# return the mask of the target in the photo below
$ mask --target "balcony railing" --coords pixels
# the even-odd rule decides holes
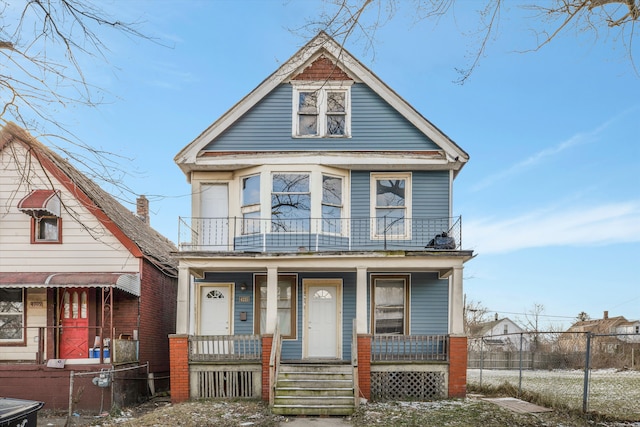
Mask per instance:
[[[371,361],[448,361],[448,353],[449,341],[447,335],[375,335],[372,337],[371,354]]]
[[[461,246],[461,217],[425,218],[313,218],[291,219],[269,219],[230,217],[220,218],[181,218],[179,220],[179,246],[181,251],[252,252],[300,252],[386,250],[459,250]]]

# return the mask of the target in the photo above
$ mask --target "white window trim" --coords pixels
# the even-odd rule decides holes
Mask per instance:
[[[351,84],[345,84],[345,82],[335,82],[327,81],[322,83],[312,84],[301,84],[291,83],[294,85],[292,93],[292,138],[351,138]],[[298,115],[299,97],[299,92],[309,92],[311,91],[318,91],[318,131],[317,135],[300,135]],[[326,122],[327,113],[326,108],[326,92],[345,92],[345,133],[342,135],[327,135]]]
[[[370,207],[371,229],[371,240],[381,240],[385,239],[384,234],[377,234],[377,227],[376,204],[377,188],[376,184],[377,180],[382,180],[405,179],[405,221],[404,234],[387,235],[386,240],[406,240],[411,238],[412,234],[412,229],[410,221],[412,217],[412,173],[408,172],[406,173],[371,173],[370,178]]]

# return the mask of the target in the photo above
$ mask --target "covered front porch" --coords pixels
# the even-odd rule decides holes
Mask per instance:
[[[176,402],[201,397],[260,397],[266,400],[274,398],[279,366],[297,364],[349,365],[353,370],[353,389],[358,397],[385,399],[412,388],[406,385],[415,382],[429,385],[417,399],[465,395],[466,362],[466,339],[463,332],[462,264],[472,256],[468,251],[387,252],[292,254],[202,253],[198,252],[180,253],[177,333],[171,337],[172,400]],[[230,301],[229,315],[216,321],[224,320],[226,330],[220,333],[206,333],[209,323],[205,299],[219,303],[224,297]],[[383,286],[404,285],[401,295],[405,305],[400,309],[376,303],[376,280]],[[294,284],[290,303],[283,305],[282,292],[290,275]],[[284,314],[288,309],[292,315],[284,321]],[[320,335],[314,335],[314,328],[320,329]]]

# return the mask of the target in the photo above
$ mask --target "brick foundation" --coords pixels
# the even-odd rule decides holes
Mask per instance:
[[[273,335],[264,335],[262,338],[262,400],[269,401],[270,390],[269,377],[269,366],[272,347],[273,339]]]
[[[361,335],[359,334],[357,338],[358,352],[358,377],[360,392],[360,396],[370,400],[371,388],[371,335]]]
[[[462,398],[466,396],[466,384],[467,362],[467,353],[468,349],[467,344],[467,337],[453,337],[453,336],[449,338],[449,382],[448,398]]]
[[[170,377],[171,401],[173,404],[183,402],[189,400],[190,396],[189,373],[188,335],[169,335],[170,353]]]

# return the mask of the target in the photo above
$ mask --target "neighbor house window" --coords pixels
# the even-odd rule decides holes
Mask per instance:
[[[374,334],[389,334],[402,335],[408,333],[408,315],[407,311],[409,277],[405,275],[399,276],[371,276],[373,290],[372,295],[373,299],[372,304],[373,310],[372,317]]]
[[[328,175],[322,175],[322,232],[329,233],[341,234],[341,221],[343,209],[342,192],[342,178]]]
[[[503,332],[503,334],[506,334],[504,335],[508,334],[508,325],[504,325]]]
[[[271,209],[272,231],[277,232],[281,231],[292,232],[308,232],[310,224],[311,203],[310,182],[310,177],[308,173],[273,173],[272,178]]]
[[[0,289],[0,342],[5,341],[22,341],[24,337],[24,293],[22,289]]]
[[[278,275],[277,286],[277,309],[278,325],[281,336],[287,339],[296,339],[296,322],[295,324],[296,302],[297,276],[293,275]],[[255,278],[255,330],[261,334],[265,334],[266,326],[267,288],[267,275],[256,275]]]
[[[294,90],[294,136],[303,137],[345,137],[350,135],[350,92],[348,88],[335,88],[328,84],[324,86],[308,88],[302,87]]]
[[[62,222],[61,218],[54,216],[38,216],[31,219],[31,243],[61,243],[62,235]]]
[[[260,201],[260,175],[254,175],[242,178],[242,195],[241,193],[242,203],[241,210],[243,218],[242,229],[242,233],[245,234],[259,233],[261,229],[260,216],[261,218]]]
[[[408,238],[410,234],[408,220],[411,214],[411,174],[372,174],[371,179],[371,189],[373,232],[373,237],[378,238]]]

